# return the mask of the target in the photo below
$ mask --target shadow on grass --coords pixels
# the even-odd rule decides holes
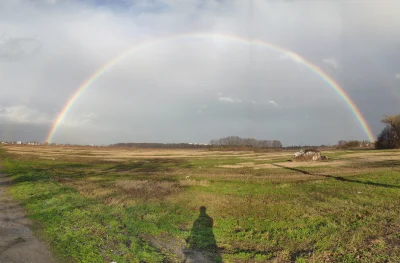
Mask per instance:
[[[359,163],[352,166],[352,167],[373,168],[395,168],[400,168],[400,160],[383,160],[385,161],[381,161],[365,162]]]
[[[165,171],[169,171],[174,168],[177,168],[187,163],[185,160],[179,159],[146,159],[142,160],[132,163],[128,163],[118,164],[114,166],[105,169],[104,171],[124,172],[133,171],[147,173],[151,173]]]
[[[90,167],[87,165],[82,165],[73,163],[71,164],[57,164],[50,166],[37,167],[27,166],[21,165],[15,162],[10,167],[10,168],[4,173],[6,177],[9,177],[13,179],[8,183],[11,184],[29,182],[36,182],[49,180],[53,178],[55,179],[61,177],[76,178],[80,178],[84,176],[84,173],[74,170],[75,169]],[[74,172],[65,173],[57,174],[57,169],[66,169],[71,168]]]
[[[349,179],[344,177],[338,176],[329,175],[325,174],[311,173],[307,171],[299,169],[276,164],[272,164],[272,165],[289,170],[294,171],[305,174],[314,176],[318,176],[327,178],[331,178],[340,181],[352,183],[357,183],[367,185],[371,185],[379,187],[390,188],[399,188],[400,190],[400,186],[394,185],[385,184],[367,181],[362,181],[353,179]]]
[[[184,252],[184,262],[221,262],[222,260],[221,256],[220,256],[213,231],[213,220],[206,212],[206,207],[202,206],[199,208],[200,214],[193,224],[189,238],[185,241],[187,242],[187,247]]]
[[[68,168],[89,168],[93,166],[94,165],[89,164],[73,163],[60,163],[58,164],[52,165],[51,168],[57,168],[61,169]]]
[[[22,183],[27,182],[31,182],[46,181],[50,179],[50,177],[47,173],[43,172],[28,172],[24,173],[18,172],[10,172],[6,174],[8,175],[7,176],[12,178],[11,183],[12,184]]]

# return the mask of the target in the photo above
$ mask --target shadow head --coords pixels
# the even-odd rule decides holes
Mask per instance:
[[[201,206],[199,210],[200,210],[200,214],[205,214],[206,212],[206,207],[205,206]]]

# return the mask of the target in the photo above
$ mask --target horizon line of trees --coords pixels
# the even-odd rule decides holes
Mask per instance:
[[[354,140],[348,141],[344,140],[340,140],[337,145],[337,148],[343,149],[350,148],[370,148],[374,147],[374,142],[371,142],[367,140],[357,141],[359,140]]]
[[[278,140],[259,140],[252,138],[242,138],[238,136],[229,136],[223,138],[215,139],[211,140],[209,144],[212,146],[225,147],[242,147],[263,148],[282,148],[282,143]]]
[[[110,147],[125,147],[148,148],[197,148],[230,147],[240,147],[263,148],[283,148],[282,143],[278,140],[259,140],[252,138],[242,138],[238,136],[230,136],[211,140],[209,144],[183,143],[119,143],[108,145]],[[337,145],[338,148],[362,148],[375,146],[376,149],[391,149],[400,148],[400,115],[396,115],[394,116],[387,116],[380,121],[385,124],[386,124],[374,143],[367,141],[350,141],[340,140]],[[55,143],[40,143],[33,141],[27,143],[30,143],[41,145],[58,145]],[[304,148],[306,146],[297,146],[293,145],[284,147],[286,149]],[[18,141],[2,141],[2,143],[15,143]],[[70,144],[62,144],[66,146],[73,146]]]
[[[142,148],[160,148],[179,149],[202,148],[206,148],[210,146],[209,145],[203,144],[181,143],[115,143],[117,144],[112,144],[108,146],[111,147],[121,147]]]

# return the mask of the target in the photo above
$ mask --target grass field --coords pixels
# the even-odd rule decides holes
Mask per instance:
[[[328,162],[289,162],[293,152],[276,152],[266,153],[195,150],[150,150],[84,147],[18,146],[6,146],[1,153],[2,171],[13,178],[12,193],[27,209],[30,216],[36,224],[35,232],[48,242],[62,262],[182,262],[183,258],[202,261],[245,262],[400,262],[400,151],[378,151],[372,150],[323,152],[330,158]]]

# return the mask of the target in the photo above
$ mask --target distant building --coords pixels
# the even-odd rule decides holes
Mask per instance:
[[[17,145],[21,145],[23,143],[21,141],[17,141],[16,143]]]

